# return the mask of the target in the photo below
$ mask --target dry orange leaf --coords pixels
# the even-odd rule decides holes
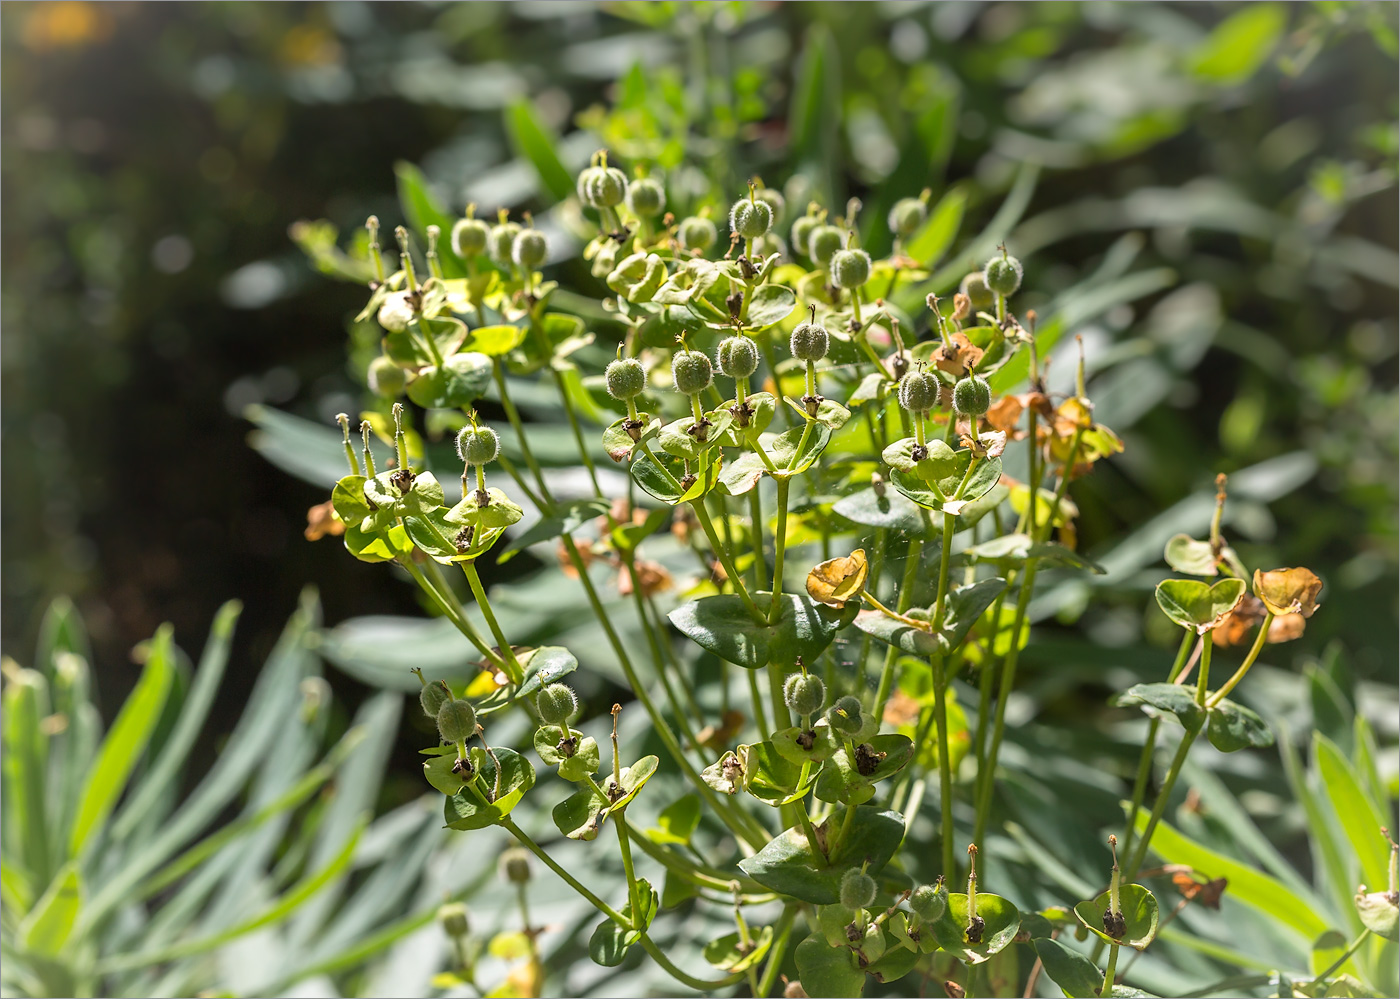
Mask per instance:
[[[1311,617],[1318,607],[1317,598],[1322,588],[1322,581],[1309,569],[1302,567],[1294,567],[1268,571],[1256,570],[1253,579],[1254,594],[1262,601],[1269,612],[1277,616],[1300,614],[1305,618]]]
[[[844,606],[849,600],[858,598],[863,589],[869,567],[864,549],[857,549],[849,555],[825,561],[813,568],[809,573],[806,586],[808,594],[812,599],[829,606],[839,608]]]
[[[327,501],[307,509],[307,526],[303,534],[307,540],[314,541],[328,535],[334,536],[343,535],[345,531],[345,524],[336,513],[332,501]]]

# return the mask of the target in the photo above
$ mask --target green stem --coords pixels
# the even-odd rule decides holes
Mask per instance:
[[[1131,856],[1133,844],[1136,838],[1136,817],[1141,808],[1151,771],[1161,719],[1154,717],[1150,721],[1135,780],[1124,839],[1123,856]],[[1184,634],[1175,660],[1166,682],[1173,682],[1184,666],[1195,638],[1188,630]]]
[[[766,574],[767,566],[763,543],[763,522],[761,508],[760,490],[756,487],[749,492],[752,543],[754,554],[754,564],[755,586],[757,590],[768,589]]]
[[[457,628],[482,654],[492,665],[509,675],[509,670],[503,659],[492,650],[485,640],[462,612],[454,596],[445,595],[414,563],[411,556],[401,556],[398,560],[415,580],[423,591],[428,594]]]
[[[757,677],[757,671],[752,669],[746,670],[750,691],[752,709],[754,716],[754,720],[762,740],[767,741],[772,737],[764,709],[762,696]]]
[[[628,828],[624,809],[613,813],[617,832],[626,879],[628,886],[632,927],[639,930],[645,929],[638,885],[629,842]]]
[[[784,558],[785,554],[788,502],[790,482],[784,477],[776,480],[777,494],[777,514],[774,539],[775,555],[772,588],[768,618],[769,625],[776,624],[782,607],[781,597],[783,584]]]
[[[1209,670],[1213,645],[1212,634],[1209,630],[1201,636],[1203,644],[1201,660],[1199,667],[1196,697],[1197,704],[1203,708],[1206,708],[1206,696],[1208,689]]]
[[[1014,682],[1019,653],[1019,636],[1027,615],[1029,603],[1033,591],[1038,562],[1029,559],[1023,578],[1011,631],[1013,638],[1002,668],[991,742],[986,759],[986,773],[979,775],[979,788],[973,842],[982,843],[989,819],[995,783],[994,777],[1000,746],[1005,734],[1005,716],[1010,693]]]
[[[922,556],[923,540],[916,537],[910,539],[907,551],[905,570],[901,583],[896,607],[897,613],[902,614],[908,610],[912,604],[914,591]],[[897,649],[892,645],[887,648],[886,656],[876,693],[875,704],[875,717],[883,718],[884,708],[892,689],[894,678],[894,669],[897,659]],[[862,685],[865,680],[862,673]],[[860,665],[863,671],[864,663]]]
[[[793,904],[788,904],[779,918],[772,947],[759,986],[756,996],[763,997],[769,996],[775,985],[783,963],[783,958],[792,932],[797,906]]]
[[[1220,703],[1238,684],[1244,677],[1257,659],[1266,642],[1268,633],[1274,618],[1272,612],[1267,612],[1264,620],[1260,626],[1258,634],[1247,656],[1238,669],[1220,689],[1210,696],[1207,702],[1208,706],[1213,706]]]
[[[628,833],[632,844],[670,871],[697,886],[727,893],[731,893],[736,881],[745,894],[764,899],[773,897],[767,888],[743,876],[737,878],[709,865],[698,863],[673,850],[653,842],[635,828],[628,825]]]
[[[499,624],[491,607],[473,561],[460,562],[477,603],[496,641],[506,668],[505,672],[513,684],[520,684],[523,679],[523,669],[516,657],[510,644]]]
[[[722,544],[701,498],[697,498],[690,503],[710,544],[711,548],[723,567],[733,588],[754,621],[761,623],[764,619],[744,585],[742,577],[735,567],[727,547]]]
[[[941,815],[942,859],[944,876],[951,880],[957,875],[953,840],[954,836],[951,764],[949,749],[946,698],[948,685],[943,654],[936,654],[931,657],[935,698],[934,710],[939,752],[940,809]]]
[[[1110,995],[1116,975],[1116,968],[1120,945],[1116,943],[1110,946],[1108,961],[1102,986],[1100,990],[1100,996],[1106,996]]]
[[[590,479],[596,497],[603,498],[603,494],[598,481],[597,472],[587,446],[574,406],[565,386],[562,373],[551,365],[550,369],[555,381],[557,390],[563,402],[565,411],[581,458]]]
[[[1190,749],[1201,729],[1186,730],[1176,754],[1169,767],[1136,853],[1124,870],[1123,883],[1132,883],[1147,855],[1156,826],[1164,814],[1172,790]]]
[[[700,979],[690,975],[679,969],[649,937],[646,933],[641,933],[639,941],[646,952],[671,976],[688,987],[701,992],[707,992],[733,985],[743,980],[745,976],[743,972],[738,972],[723,979],[713,980]]]
[[[563,880],[602,913],[621,927],[630,928],[628,920],[587,888],[556,862],[507,815],[501,821],[501,825]]]
[[[541,495],[548,507],[552,507],[555,501],[549,491],[540,468],[531,450],[518,412],[509,395],[503,365],[500,358],[496,358],[493,365],[494,376],[503,408],[515,433],[527,466],[535,479]]]
[[[1359,935],[1352,941],[1344,952],[1326,969],[1314,977],[1314,984],[1325,981],[1340,970],[1352,957],[1370,935],[1371,930],[1364,928]]]

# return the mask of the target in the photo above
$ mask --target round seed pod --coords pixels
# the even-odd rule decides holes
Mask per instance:
[[[516,235],[521,231],[521,226],[514,222],[504,222],[491,227],[488,234],[487,248],[491,260],[497,265],[504,268],[509,268],[513,262],[513,246]]]
[[[637,397],[646,387],[646,371],[638,359],[629,357],[617,359],[609,363],[605,370],[605,383],[609,395],[621,402]]]
[[[542,720],[547,724],[556,725],[564,723],[578,711],[578,701],[575,692],[568,686],[562,683],[554,683],[543,688],[537,696],[536,706]]]
[[[759,359],[758,348],[752,339],[743,335],[736,335],[725,339],[718,345],[717,356],[720,369],[726,376],[737,379],[750,377],[757,370]]]
[[[439,733],[443,741],[450,743],[457,743],[474,736],[476,729],[476,713],[471,703],[463,699],[452,699],[443,703],[436,717]]]
[[[440,926],[447,935],[454,938],[461,938],[467,936],[470,931],[470,926],[467,907],[463,904],[458,902],[445,904],[439,908],[437,915]]]
[[[859,699],[848,694],[837,700],[827,713],[827,721],[833,731],[848,736],[853,736],[859,732],[862,726],[862,711]]]
[[[924,884],[915,888],[909,899],[910,906],[917,915],[925,922],[933,922],[941,918],[947,907],[948,892],[945,887]]]
[[[403,333],[415,316],[408,291],[388,294],[377,315],[378,321],[388,333]]]
[[[715,243],[718,237],[717,227],[711,219],[700,216],[691,216],[681,221],[677,231],[677,239],[682,247],[687,250],[703,252]]]
[[[811,234],[819,225],[817,218],[810,215],[804,215],[795,220],[790,230],[789,241],[793,252],[806,256],[810,256],[808,245],[808,240]]]
[[[905,198],[897,201],[890,211],[888,221],[890,230],[903,238],[911,235],[923,225],[929,215],[926,203],[921,198]]]
[[[992,310],[995,305],[995,296],[987,285],[982,271],[976,271],[965,276],[960,285],[960,292],[968,296],[971,307],[974,312]]]
[[[500,449],[499,435],[490,427],[469,425],[459,432],[456,445],[459,456],[464,463],[475,466],[488,464],[498,456]]]
[[[978,376],[971,376],[960,380],[954,385],[953,402],[955,411],[961,415],[971,415],[982,416],[990,408],[991,400],[990,387],[986,380]]]
[[[512,243],[511,257],[515,264],[532,272],[546,261],[548,254],[547,240],[543,233],[533,228],[526,228],[517,233]]]
[[[790,709],[800,715],[811,715],[819,710],[825,698],[825,689],[822,679],[809,674],[795,673],[787,678],[784,685],[784,700]]]
[[[898,401],[900,406],[911,413],[925,413],[934,408],[938,401],[940,384],[938,378],[930,372],[916,369],[908,371],[900,381],[898,389]]]
[[[985,283],[990,290],[1005,297],[1014,293],[1020,286],[1023,273],[1022,263],[1016,258],[1011,256],[995,257],[987,262],[983,272]]]
[[[477,256],[486,249],[490,231],[490,227],[482,220],[474,218],[462,218],[454,224],[451,234],[451,247],[458,256],[466,258]]]
[[[779,189],[763,187],[756,190],[755,194],[758,199],[767,203],[772,210],[772,224],[775,225],[782,221],[786,206],[785,198]]]
[[[869,278],[871,270],[871,258],[865,251],[857,249],[846,249],[836,253],[830,260],[830,271],[833,283],[839,288],[854,289],[864,285]]]
[[[626,197],[627,206],[639,217],[650,218],[658,216],[664,211],[666,203],[665,190],[659,182],[651,178],[642,178],[631,182]]]
[[[819,361],[827,355],[830,345],[830,335],[825,327],[814,322],[805,322],[795,327],[790,337],[790,350],[793,357],[802,361]]]
[[[580,201],[586,205],[592,205],[590,190],[596,176],[603,169],[595,165],[590,165],[581,171],[576,180],[576,192]]]
[[[367,370],[367,379],[370,389],[385,399],[395,399],[403,393],[406,385],[406,372],[387,356],[380,355],[371,361]]]
[[[773,226],[774,214],[772,206],[765,200],[742,198],[734,202],[730,212],[729,221],[731,230],[746,239],[756,239],[764,235]]]
[[[599,167],[584,171],[580,178],[580,190],[582,201],[596,208],[611,208],[621,203],[627,194],[628,182],[626,174],[620,169],[613,167]]]
[[[674,388],[680,393],[687,396],[695,395],[705,390],[713,381],[713,371],[710,359],[704,352],[689,350],[681,350],[674,355],[672,361],[672,369]]]
[[[808,257],[820,267],[828,267],[836,254],[842,251],[845,243],[845,235],[841,229],[832,225],[816,225],[809,234],[807,244]]]
[[[505,850],[500,857],[498,863],[498,871],[503,880],[515,884],[524,884],[531,880],[532,872],[529,854],[525,849],[517,847]]]
[[[421,706],[426,715],[435,719],[443,704],[452,699],[450,691],[442,680],[438,680],[421,687],[419,693]]]
[[[875,901],[877,893],[877,886],[873,878],[857,869],[853,868],[848,870],[842,878],[839,890],[841,904],[853,910],[864,909]]]

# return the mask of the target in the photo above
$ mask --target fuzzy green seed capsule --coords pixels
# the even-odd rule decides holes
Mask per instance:
[[[402,368],[388,357],[381,355],[373,359],[367,367],[367,381],[370,389],[385,399],[395,399],[403,393],[406,385],[406,373]]]
[[[543,722],[553,725],[558,725],[566,722],[578,711],[578,703],[576,694],[570,687],[562,683],[554,683],[543,688],[537,696],[536,706]]]
[[[514,263],[521,267],[532,271],[544,263],[548,255],[547,241],[543,233],[536,229],[526,228],[517,233],[512,244],[511,256]]]
[[[847,695],[837,700],[827,713],[827,722],[833,730],[845,736],[853,736],[859,732],[862,726],[862,711],[859,699],[853,696]]]
[[[794,222],[790,230],[789,241],[793,252],[806,256],[810,256],[808,244],[809,237],[819,224],[816,217],[809,215],[803,215]]]
[[[1020,286],[1023,273],[1022,265],[1017,258],[1008,256],[994,258],[988,261],[983,272],[985,283],[990,290],[1005,297],[1013,294]]]
[[[751,377],[758,368],[759,354],[756,344],[751,338],[741,335],[736,335],[725,339],[719,344],[717,355],[720,369],[726,376],[737,379]]]
[[[731,230],[746,239],[756,239],[764,235],[772,227],[774,219],[773,207],[766,201],[741,198],[732,205],[729,220]]]
[[[491,228],[484,221],[474,218],[462,218],[454,224],[451,234],[451,245],[454,252],[460,257],[467,258],[477,256],[486,249]]]
[[[436,718],[439,733],[443,741],[450,743],[458,743],[473,736],[476,730],[476,713],[471,703],[463,699],[452,699],[443,703],[438,712]]]
[[[981,416],[990,408],[991,400],[990,387],[984,378],[972,376],[958,381],[954,387],[953,399],[955,411],[959,414]]]
[[[921,198],[905,198],[896,202],[889,213],[888,222],[890,230],[901,237],[910,236],[924,224],[928,215],[927,205]]]
[[[909,370],[901,380],[898,389],[898,401],[900,406],[911,413],[925,413],[933,409],[938,400],[940,384],[938,378],[930,372],[921,370]]]
[[[651,218],[659,215],[665,210],[666,198],[664,189],[659,182],[651,178],[643,178],[633,181],[629,186],[626,198],[626,203],[633,213],[642,218]]]
[[[841,904],[852,910],[863,909],[874,903],[877,893],[877,886],[873,878],[857,869],[853,868],[848,870],[842,878],[839,891]]]
[[[817,225],[809,234],[807,245],[808,256],[817,265],[823,267],[829,266],[836,254],[842,251],[845,241],[844,233],[840,228],[830,225]]]
[[[976,271],[965,276],[960,285],[960,291],[968,297],[974,312],[991,310],[995,305],[995,298],[992,292],[988,287],[982,271]]]
[[[513,264],[512,254],[514,241],[517,234],[521,232],[521,227],[518,223],[510,222],[504,222],[490,228],[488,235],[488,251],[490,258],[497,266],[508,268]]]
[[[640,361],[635,358],[618,358],[608,364],[605,370],[605,385],[610,396],[620,401],[632,399],[642,393],[646,385],[646,372]]]
[[[379,310],[377,317],[380,324],[388,333],[401,333],[407,330],[409,323],[414,319],[414,312],[408,292],[399,292],[389,294]]]
[[[522,848],[516,847],[508,849],[501,854],[498,863],[498,871],[503,880],[515,884],[525,884],[532,878],[532,870],[528,852]]]
[[[936,922],[947,909],[948,893],[946,888],[941,882],[937,885],[921,885],[914,889],[909,899],[910,907],[926,923]]]
[[[825,698],[825,686],[820,678],[808,674],[794,673],[787,678],[784,685],[784,699],[789,709],[800,715],[807,716],[819,711]]]
[[[802,361],[817,361],[825,357],[829,350],[830,336],[825,326],[812,322],[806,322],[795,327],[790,337],[790,350],[793,357]]]
[[[581,201],[595,208],[611,208],[623,202],[628,190],[628,181],[625,173],[617,168],[594,167],[585,170],[579,177],[578,190]]]
[[[717,227],[711,219],[693,215],[681,221],[677,231],[677,240],[684,249],[703,252],[715,243],[718,237]]]
[[[439,924],[447,935],[455,939],[459,939],[468,935],[470,931],[470,926],[467,907],[461,903],[449,903],[440,907],[437,914]]]
[[[786,207],[785,197],[777,188],[758,188],[755,193],[758,199],[768,204],[772,210],[772,225],[776,225],[782,220]]]
[[[496,459],[500,450],[500,442],[498,434],[490,427],[469,425],[459,432],[456,445],[459,456],[464,463],[474,466],[485,465]]]
[[[450,691],[442,680],[438,680],[420,687],[420,705],[427,716],[435,719],[444,704],[452,699]]]
[[[686,396],[696,395],[708,388],[713,381],[713,371],[710,359],[704,352],[689,350],[681,350],[674,355],[672,361],[673,384],[676,390]]]
[[[871,258],[865,251],[857,249],[840,250],[830,260],[830,271],[833,283],[839,288],[854,289],[863,285],[868,281],[871,270]]]

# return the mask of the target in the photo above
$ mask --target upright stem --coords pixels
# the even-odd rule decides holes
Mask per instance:
[[[913,592],[922,555],[923,540],[911,537],[907,551],[905,570],[898,595],[897,612],[902,614],[909,609],[913,599]],[[897,651],[894,646],[888,646],[886,656],[875,697],[875,716],[881,719],[893,684]],[[865,664],[861,661],[862,685],[864,682],[863,670]]]
[[[1023,578],[1011,631],[1013,639],[1002,667],[999,695],[993,725],[992,739],[986,758],[986,774],[979,774],[979,788],[973,842],[982,842],[989,819],[994,790],[995,773],[1000,746],[1005,734],[1005,718],[1008,700],[1014,681],[1019,653],[1019,636],[1027,615],[1029,603],[1033,590],[1038,563],[1032,559],[1028,564]]]
[[[1208,689],[1208,682],[1212,648],[1213,649],[1212,632],[1207,631],[1202,635],[1203,649],[1198,674],[1196,697],[1197,704],[1204,708],[1206,704],[1206,696]]]
[[[736,593],[740,598],[753,620],[760,622],[765,619],[754,603],[743,582],[742,577],[734,566],[728,547],[721,543],[703,502],[703,498],[697,498],[690,503],[715,555],[720,561]]]
[[[772,734],[765,713],[761,691],[758,681],[756,670],[746,669],[750,691],[752,709],[756,726],[763,741],[768,741]]]
[[[553,506],[554,500],[549,491],[540,468],[531,450],[518,412],[509,396],[503,365],[500,358],[496,358],[493,365],[493,372],[501,402],[507,418],[515,433],[527,466],[535,479],[541,495],[547,505]]]
[[[757,590],[768,589],[766,574],[767,568],[763,542],[763,522],[761,508],[760,490],[756,485],[749,493],[752,544],[754,553],[754,566],[755,586]]]
[[[593,893],[550,857],[541,847],[507,816],[501,820],[502,826],[563,880],[607,917],[624,928],[631,928],[626,918]]]
[[[628,885],[632,927],[636,929],[645,929],[638,885],[633,862],[624,810],[614,813],[614,822],[619,841],[625,875]]]
[[[550,369],[560,396],[582,461],[587,471],[596,497],[602,498],[603,494],[598,481],[596,468],[590,455],[572,402],[565,386],[562,373],[551,365]]]
[[[940,803],[942,836],[943,870],[945,877],[952,878],[956,871],[953,846],[954,833],[951,758],[948,736],[947,707],[947,691],[948,683],[944,653],[937,653],[932,657],[935,698],[935,720],[939,752]],[[934,609],[931,619],[936,627],[942,629],[955,521],[955,515],[945,513],[944,517],[938,585]],[[981,842],[978,836],[973,842]]]
[[[496,641],[506,668],[507,675],[513,683],[519,684],[523,679],[523,670],[493,612],[473,561],[460,562],[477,603]]]
[[[1186,730],[1177,752],[1170,765],[1161,787],[1155,804],[1135,854],[1124,870],[1124,883],[1132,883],[1147,855],[1156,826],[1163,816],[1176,780],[1185,761],[1190,749],[1200,730],[1200,728]]]
[[[776,479],[778,509],[775,530],[775,557],[770,606],[767,621],[771,625],[777,622],[782,606],[781,596],[782,592],[788,504],[790,482],[785,476]]]
[[[1124,839],[1123,856],[1130,856],[1136,836],[1136,817],[1141,808],[1150,774],[1161,720],[1155,716],[1150,721],[1136,776]],[[1186,631],[1166,682],[1173,682],[1185,663],[1195,637],[1190,631]]]
[[[414,579],[423,591],[428,594],[457,628],[482,654],[492,665],[509,675],[510,671],[503,659],[493,651],[462,611],[454,596],[449,591],[445,594],[414,564],[411,556],[402,556],[399,561]]]
[[[1110,945],[1108,961],[1102,986],[1099,995],[1106,996],[1110,995],[1116,975],[1116,968],[1120,945],[1116,943]]]
[[[1237,670],[1223,686],[1208,698],[1207,704],[1213,706],[1219,703],[1233,690],[1244,677],[1257,659],[1266,641],[1274,616],[1271,612],[1267,612],[1264,620],[1261,624],[1254,643],[1245,659]]]

